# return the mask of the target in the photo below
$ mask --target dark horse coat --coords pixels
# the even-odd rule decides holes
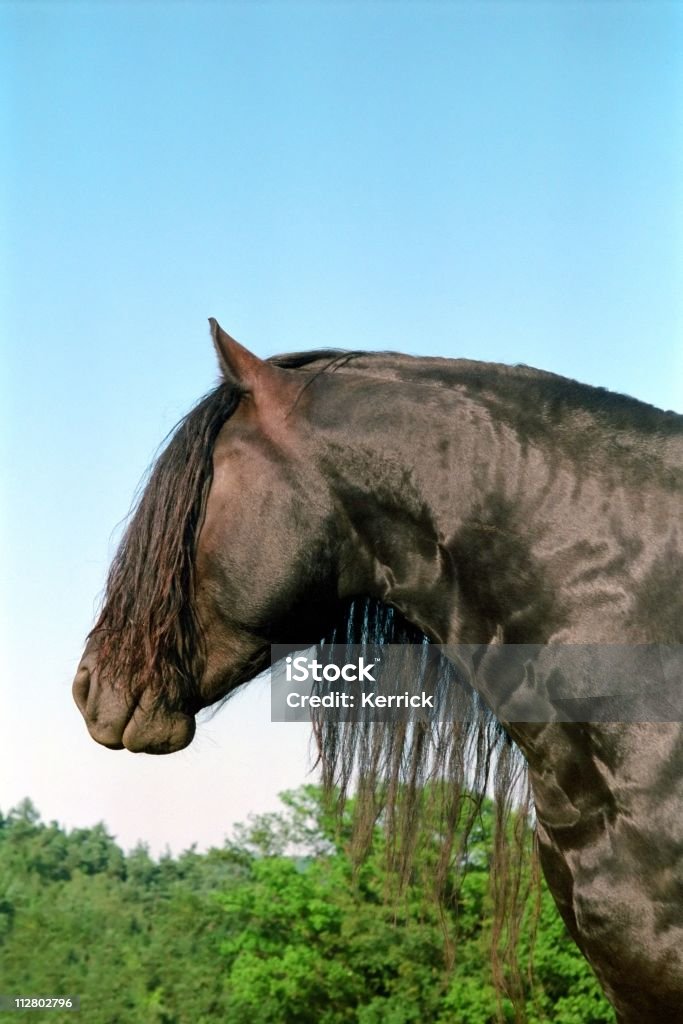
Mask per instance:
[[[77,672],[73,693],[94,739],[110,747],[167,753],[191,742],[196,711],[219,700],[267,666],[271,643],[322,637],[345,601],[366,598],[392,607],[432,640],[445,645],[475,645],[480,651],[474,684],[524,754],[532,787],[543,870],[567,927],[594,968],[622,1024],[683,1021],[683,741],[679,647],[683,642],[683,417],[540,371],[456,360],[418,359],[392,354],[316,353],[259,361],[211,323],[225,380],[187,417],[155,468],[110,573],[104,606]],[[647,673],[625,720],[610,721],[608,712],[565,715],[555,699],[558,675],[573,694],[571,673],[557,659],[575,644],[594,652],[619,648],[627,666],[647,649],[662,654],[661,672]],[[663,713],[655,698],[665,679],[671,713]]]

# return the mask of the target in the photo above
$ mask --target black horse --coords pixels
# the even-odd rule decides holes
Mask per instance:
[[[389,609],[378,632],[388,639],[409,639],[409,629],[443,645],[473,645],[480,653],[474,683],[482,700],[478,721],[481,755],[500,779],[513,777],[503,751],[509,735],[528,763],[543,871],[565,922],[600,980],[622,1024],[683,1021],[683,728],[673,712],[666,720],[567,720],[552,697],[557,668],[552,653],[586,644],[585,650],[663,648],[673,659],[683,641],[683,417],[541,371],[461,360],[421,359],[395,354],[322,351],[258,360],[210,321],[224,379],[183,421],[156,465],[111,568],[102,612],[88,640],[74,683],[74,696],[94,739],[108,747],[160,753],[178,750],[193,740],[196,712],[219,701],[268,666],[271,644],[328,637],[346,616],[348,640],[371,607]],[[327,727],[319,737],[329,773],[340,750],[349,753]],[[450,747],[472,748],[472,732],[461,726],[449,732]],[[486,704],[494,709],[506,732],[488,729]],[[367,749],[357,753],[356,767],[369,769]],[[681,678],[676,674],[672,692],[680,698]],[[648,697],[657,682],[643,682]]]

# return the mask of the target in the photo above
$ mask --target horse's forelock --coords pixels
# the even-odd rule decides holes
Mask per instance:
[[[194,561],[196,544],[212,479],[212,451],[219,431],[233,412],[240,398],[238,390],[223,383],[202,399],[177,425],[149,473],[148,479],[131,514],[130,521],[109,570],[102,609],[90,636],[96,639],[98,670],[113,685],[135,701],[144,690],[166,708],[186,708],[196,703],[204,661],[204,645],[194,609]]]

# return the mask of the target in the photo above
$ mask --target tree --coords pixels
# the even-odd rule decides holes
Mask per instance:
[[[430,897],[428,877],[441,841],[437,826],[427,830],[420,847],[424,869],[400,893],[388,871],[383,832],[378,826],[367,858],[359,865],[349,856],[350,811],[338,823],[315,786],[284,794],[282,812],[249,819],[223,848],[154,859],[143,845],[124,856],[103,825],[70,831],[43,822],[29,800],[0,819],[0,973],[5,991],[79,993],[88,1024],[149,1024],[209,1024],[219,1020],[271,1024],[493,1024],[499,1012],[490,967],[490,898],[487,873],[491,855],[491,805],[484,806],[467,851],[468,872],[444,913]],[[587,965],[566,932],[547,891],[543,890],[532,982],[525,988],[528,1024],[606,1024],[615,1020]],[[73,1024],[73,1014],[52,1012],[51,1022]],[[528,928],[522,928],[522,953],[528,953]],[[447,940],[457,926],[455,953]]]

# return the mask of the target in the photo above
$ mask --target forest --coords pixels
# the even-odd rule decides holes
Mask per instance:
[[[381,828],[377,828],[369,853],[359,866],[349,854],[348,830],[334,818],[317,786],[282,794],[280,812],[254,817],[235,829],[223,847],[153,858],[144,844],[124,854],[103,825],[67,831],[54,822],[45,823],[29,799],[0,817],[0,992],[6,995],[80,995],[80,1013],[51,1010],[46,1019],[56,1024],[80,1019],[88,1024],[206,1024],[223,1021],[248,1024],[482,1024],[515,1020],[511,1003],[496,998],[490,963],[490,902],[488,871],[491,855],[492,807],[485,804],[469,844],[465,877],[443,913],[415,877],[399,897],[392,896]],[[528,1024],[613,1024],[615,1018],[590,970],[566,932],[547,890],[542,886],[537,926],[521,929],[521,957],[526,962],[524,1004]],[[46,1011],[19,1010],[17,1018],[45,1019]]]

